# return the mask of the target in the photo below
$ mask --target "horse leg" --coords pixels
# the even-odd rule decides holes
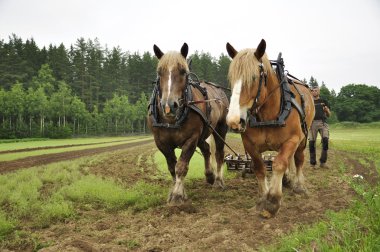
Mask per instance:
[[[266,197],[268,190],[268,185],[266,175],[266,166],[261,156],[261,153],[249,153],[252,159],[251,162],[251,167],[253,167],[258,183],[259,196],[260,198],[257,203],[256,206],[257,210],[261,210],[265,207],[265,203]]]
[[[210,164],[210,157],[212,153],[211,154],[210,145],[213,144],[214,144],[213,139],[210,139],[211,135],[210,137],[205,140],[207,141],[199,141],[198,146],[200,149],[204,158],[205,168],[205,173],[206,181],[210,184],[214,184],[215,178],[214,172],[213,169],[212,164]]]
[[[296,151],[294,157],[296,169],[295,185],[293,189],[294,192],[300,194],[307,194],[307,190],[304,184],[305,184],[305,181],[303,173],[304,157],[304,148],[299,147]],[[303,144],[301,142],[300,146],[305,144]]]
[[[193,155],[197,145],[198,137],[193,138],[188,140],[182,147],[182,151],[180,156],[175,167],[175,183],[173,188],[170,194],[167,202],[174,205],[178,205],[184,203],[187,198],[185,191],[184,184],[185,175],[186,177],[188,170],[188,165],[190,160]]]
[[[174,182],[175,180],[175,168],[177,161],[177,159],[175,153],[174,148],[167,148],[157,145],[159,149],[163,154],[165,156],[168,168],[169,171],[173,179]]]
[[[225,124],[221,124],[217,126],[216,131],[218,132],[219,136],[216,135],[216,133],[213,133],[214,143],[214,157],[216,160],[217,171],[216,172],[216,179],[214,185],[221,188],[224,188],[223,170],[224,156],[224,141],[220,138],[221,136],[224,140],[228,130],[228,126]]]
[[[289,188],[293,188],[294,184],[294,176],[296,169],[295,163],[294,156],[291,156],[288,161],[289,163],[289,167],[285,172],[282,181],[283,186]]]
[[[285,172],[288,167],[290,157],[293,156],[298,146],[298,141],[289,141],[284,143],[280,149],[278,154],[273,162],[273,174],[270,183],[269,190],[265,198],[264,205],[264,209],[265,211],[261,214],[265,217],[270,217],[275,215],[278,211],[280,207],[282,195],[282,182],[283,176]]]

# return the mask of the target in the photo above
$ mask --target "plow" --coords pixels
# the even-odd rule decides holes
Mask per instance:
[[[227,154],[224,159],[225,162],[227,166],[227,170],[232,171],[241,171],[243,176],[244,177],[246,173],[253,173],[254,168],[252,160],[248,153],[246,153],[242,155],[235,153],[235,155],[231,154]],[[271,153],[265,153],[267,154],[262,154],[262,157],[267,170],[268,171],[272,171],[272,164],[275,157],[275,154]]]

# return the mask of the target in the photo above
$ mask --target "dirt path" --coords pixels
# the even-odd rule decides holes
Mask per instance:
[[[147,140],[136,142],[117,145],[97,148],[65,152],[52,154],[48,154],[28,157],[21,159],[10,161],[6,161],[0,162],[0,174],[12,171],[19,169],[48,164],[50,163],[74,159],[86,156],[96,155],[105,152],[109,152],[129,148],[137,146],[148,143],[152,143],[154,141],[151,139]]]
[[[20,152],[24,152],[40,150],[54,149],[61,148],[66,148],[84,146],[98,145],[100,144],[113,143],[130,141],[132,139],[128,139],[126,140],[121,140],[105,142],[101,142],[82,144],[74,144],[68,145],[50,146],[41,147],[29,148],[18,149],[12,150],[0,151],[0,154],[16,153]]]

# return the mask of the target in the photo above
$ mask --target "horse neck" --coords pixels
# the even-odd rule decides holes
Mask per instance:
[[[258,112],[259,115],[262,120],[273,120],[277,118],[280,109],[281,99],[281,91],[280,84],[276,75],[274,71],[270,71],[267,77],[267,81],[266,85],[263,85],[264,89],[263,96],[261,100],[260,98],[261,107],[259,111]]]

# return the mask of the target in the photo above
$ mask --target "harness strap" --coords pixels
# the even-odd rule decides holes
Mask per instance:
[[[157,77],[153,91],[148,108],[149,110],[149,114],[152,115],[152,127],[159,127],[175,129],[180,128],[183,123],[187,118],[190,108],[195,111],[195,107],[197,110],[197,114],[201,115],[203,122],[205,118],[208,123],[208,118],[211,112],[211,107],[208,103],[206,106],[206,115],[197,107],[192,104],[205,103],[212,100],[218,100],[214,99],[208,100],[207,89],[201,86],[198,77],[193,73],[188,73],[186,80],[187,84],[184,92],[183,99],[183,103],[181,107],[181,111],[177,112],[176,120],[174,124],[167,123],[163,123],[159,122],[159,117],[157,96],[161,96],[159,85],[160,83],[160,79],[161,78]],[[198,101],[193,101],[191,86],[199,90],[204,97],[204,100]]]
[[[304,94],[301,94],[296,84],[294,83],[293,85],[300,96],[301,100],[301,105],[302,107],[299,106],[298,102],[296,102],[293,98],[292,103],[293,105],[297,110],[300,115],[302,130],[305,135],[306,139],[308,135],[308,128],[306,122],[305,107],[305,103]],[[305,141],[305,146],[306,148],[307,141]]]
[[[160,94],[159,87],[158,89],[159,81],[159,77],[154,88],[152,94],[148,108],[149,110],[149,114],[152,115],[152,126],[155,127],[161,127],[165,128],[178,129],[186,119],[189,112],[189,108],[186,106],[182,106],[182,111],[180,111],[179,116],[176,117],[176,121],[174,124],[166,123],[160,123],[159,120],[159,116],[157,104],[157,98]],[[192,94],[191,89],[189,85],[187,85],[184,94],[184,99],[186,104],[188,100],[192,100]]]
[[[284,68],[283,70],[284,63],[280,53],[276,61],[270,61],[271,65],[275,65],[277,70],[277,76],[280,81],[281,95],[280,111],[277,120],[265,121],[262,122],[257,120],[257,111],[261,106],[255,107],[260,94],[262,84],[263,68],[261,63],[260,68],[260,77],[258,93],[255,98],[254,103],[250,110],[248,117],[250,127],[283,127],[287,124],[285,122],[289,115],[293,106],[295,107],[298,112],[300,116],[302,129],[307,138],[307,127],[305,119],[305,110],[304,99],[303,94],[301,94],[298,88],[294,85],[301,98],[301,102],[302,108],[295,99],[294,93],[290,89],[289,84],[290,80],[286,77],[288,75],[293,78],[299,80],[293,76],[289,74],[284,74]]]

